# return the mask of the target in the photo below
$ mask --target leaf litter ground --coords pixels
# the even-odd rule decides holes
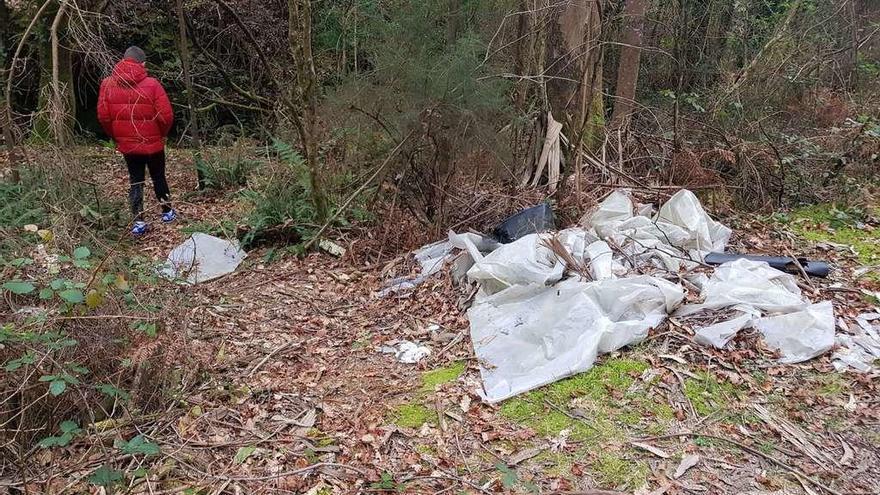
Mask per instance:
[[[425,493],[751,493],[755,494],[876,493],[880,490],[880,404],[876,377],[835,373],[827,355],[800,365],[778,366],[753,332],[743,332],[726,351],[708,349],[692,343],[692,323],[670,319],[638,346],[603,357],[592,370],[493,406],[483,404],[474,393],[480,382],[460,301],[466,298],[445,276],[437,276],[402,298],[377,299],[374,295],[392,272],[407,264],[401,256],[392,264],[364,264],[356,246],[376,244],[376,237],[347,233],[349,252],[342,260],[318,254],[266,263],[266,250],[254,251],[236,273],[186,290],[197,299],[186,318],[168,331],[181,332],[180,362],[198,369],[200,380],[175,399],[175,405],[160,417],[132,418],[132,427],[160,446],[161,454],[148,464],[148,481],[137,486],[135,493],[345,493],[360,491],[399,491]],[[814,281],[820,298],[833,300],[839,316],[851,318],[873,306],[861,289],[878,289],[870,277],[861,277],[858,254],[825,242],[808,243],[781,224],[749,215],[724,220],[735,230],[734,247],[757,254],[791,252],[833,261],[839,267],[828,280]],[[161,225],[131,248],[132,253],[160,260],[194,228],[223,224],[234,205],[228,194],[196,194],[176,203],[182,218],[176,225]],[[429,343],[434,353],[417,365],[400,364],[377,348],[402,339]],[[172,152],[168,177],[176,192],[192,188],[191,162]],[[101,167],[96,182],[109,185],[111,197],[124,198],[128,180],[122,167]],[[832,229],[818,221],[795,223],[792,231]],[[77,444],[72,444],[69,462],[76,463]],[[385,229],[382,239],[398,235]]]

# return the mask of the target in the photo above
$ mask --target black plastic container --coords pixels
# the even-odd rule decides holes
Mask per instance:
[[[540,204],[523,210],[510,217],[497,226],[493,232],[494,237],[501,243],[510,243],[520,238],[530,234],[548,231],[556,229],[554,214],[550,205],[546,203]]]

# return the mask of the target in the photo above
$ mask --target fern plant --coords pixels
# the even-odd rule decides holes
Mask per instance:
[[[317,213],[312,202],[308,168],[303,158],[293,146],[281,140],[273,139],[272,149],[279,160],[265,168],[265,173],[254,179],[253,187],[242,191],[242,196],[254,206],[245,220],[247,227],[241,241],[244,246],[250,246],[260,241],[296,241],[306,239],[316,227]]]

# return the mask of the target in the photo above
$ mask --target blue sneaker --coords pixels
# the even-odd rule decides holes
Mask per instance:
[[[163,223],[168,223],[173,222],[176,218],[176,211],[173,209],[169,210],[169,211],[162,214],[161,219]]]
[[[131,234],[136,237],[142,236],[147,232],[148,228],[148,224],[143,221],[136,221],[133,226],[131,230]]]

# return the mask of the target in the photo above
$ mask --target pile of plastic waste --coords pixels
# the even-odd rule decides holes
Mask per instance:
[[[831,301],[812,302],[802,294],[794,276],[772,268],[765,262],[741,259],[722,264],[707,277],[702,261],[709,252],[725,250],[732,231],[710,217],[692,192],[681,189],[656,211],[652,205],[636,204],[628,192],[618,189],[582,219],[579,226],[558,231],[525,234],[506,244],[475,234],[450,232],[447,240],[426,246],[414,253],[423,270],[419,276],[395,280],[379,296],[385,296],[416,286],[451,262],[453,275],[479,284],[479,291],[468,313],[472,343],[480,365],[484,399],[494,403],[591,368],[599,355],[639,342],[670,315],[683,316],[715,311],[735,312],[730,319],[696,330],[696,342],[722,348],[742,329],[752,327],[759,331],[769,347],[777,349],[784,363],[802,362],[829,351],[837,343],[835,367],[866,371],[880,354],[880,340],[874,327],[867,319],[855,334],[835,335],[836,323]],[[685,279],[689,287],[698,287],[703,303],[685,306]],[[542,226],[546,224],[546,213],[541,211]]]

